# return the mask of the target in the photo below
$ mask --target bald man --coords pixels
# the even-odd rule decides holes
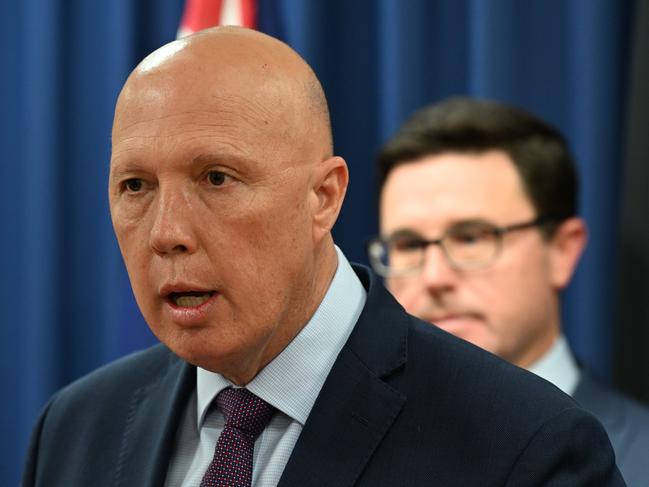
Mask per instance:
[[[349,178],[344,159],[333,155],[328,109],[320,84],[307,64],[291,48],[263,34],[238,28],[216,28],[170,44],[149,55],[132,73],[118,98],[113,129],[109,195],[113,224],[139,307],[161,344],[105,367],[58,392],[47,405],[34,431],[23,486],[235,486],[554,485],[622,485],[608,440],[599,422],[550,384],[403,312],[367,267],[352,266],[334,244],[330,231],[339,214]]]

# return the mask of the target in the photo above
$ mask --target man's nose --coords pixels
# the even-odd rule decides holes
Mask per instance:
[[[180,191],[161,188],[153,208],[153,222],[150,233],[149,244],[155,253],[161,256],[180,253],[193,253],[197,246],[197,240],[192,225],[191,205],[187,196]]]
[[[452,267],[443,249],[440,245],[428,245],[425,250],[423,268],[421,272],[421,276],[427,289],[433,293],[445,292],[453,288],[457,281],[457,270]]]

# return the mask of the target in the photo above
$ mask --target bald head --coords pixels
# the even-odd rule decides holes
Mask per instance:
[[[338,263],[331,230],[339,214],[349,178],[344,159],[333,156],[328,115],[322,88],[309,66],[284,43],[257,32],[231,27],[208,30],[165,46],[148,56],[132,73],[119,97],[113,128],[109,197],[113,224],[138,304],[153,333],[188,362],[221,373],[237,384],[245,384],[289,343],[314,313],[326,292]]]
[[[288,142],[301,148],[305,143],[321,153],[323,158],[331,156],[333,150],[328,106],[321,85],[309,65],[291,48],[277,39],[256,31],[239,27],[228,26],[209,29],[165,45],[147,56],[130,75],[118,99],[114,130],[121,130],[121,116],[125,110],[133,111],[133,102],[151,105],[162,98],[181,99],[185,110],[205,110],[224,111],[235,110],[234,106],[243,103],[258,115],[259,129],[273,128]]]

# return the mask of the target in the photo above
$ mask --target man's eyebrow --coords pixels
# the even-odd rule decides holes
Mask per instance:
[[[217,164],[228,165],[232,163],[241,164],[248,164],[250,163],[249,159],[242,155],[229,151],[225,151],[221,152],[208,152],[200,154],[191,159],[190,163],[193,165],[200,165]]]
[[[109,181],[112,182],[118,181],[128,175],[129,176],[134,177],[139,172],[141,172],[141,170],[135,167],[124,167],[126,168],[121,168],[110,171]]]
[[[130,161],[120,164],[115,164],[113,160],[111,160],[111,168],[109,177],[111,181],[122,178],[126,175],[132,175],[144,172],[145,170],[143,166],[136,161]]]
[[[408,228],[398,228],[386,235],[385,238],[392,240],[402,238],[424,239],[423,235],[416,231],[412,229]]]
[[[201,165],[218,164],[228,165],[228,163],[246,164],[250,162],[245,156],[229,151],[221,152],[208,152],[202,153],[186,161],[189,166]],[[119,174],[142,171],[146,171],[145,163],[143,164],[136,159],[130,159],[122,154],[112,156],[110,163],[115,168],[112,173]]]
[[[450,223],[446,225],[442,233],[443,234],[451,229],[461,228],[476,225],[484,225],[497,226],[496,224],[489,220],[482,218],[470,218],[468,219],[460,219],[451,221]],[[401,227],[403,228],[398,228],[387,234],[383,237],[388,239],[405,238],[409,238],[426,240],[426,237],[421,233],[408,227]]]
[[[464,219],[455,221],[448,225],[447,229],[451,228],[468,226],[475,225],[490,225],[495,226],[494,222],[490,220],[483,218],[473,218],[471,219]]]

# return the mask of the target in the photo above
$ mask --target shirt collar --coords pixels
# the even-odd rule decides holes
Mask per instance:
[[[340,249],[336,247],[338,266],[329,288],[318,308],[307,324],[279,355],[272,360],[246,387],[250,391],[301,424],[304,425],[315,401],[339,353],[351,333],[365,304],[366,292],[363,286]],[[197,426],[199,430],[213,398],[226,387],[236,387],[228,380],[219,374],[197,367]]]
[[[574,393],[580,378],[581,373],[564,336],[560,335],[546,354],[529,367],[528,370],[545,379],[552,383],[565,393],[571,395]]]

